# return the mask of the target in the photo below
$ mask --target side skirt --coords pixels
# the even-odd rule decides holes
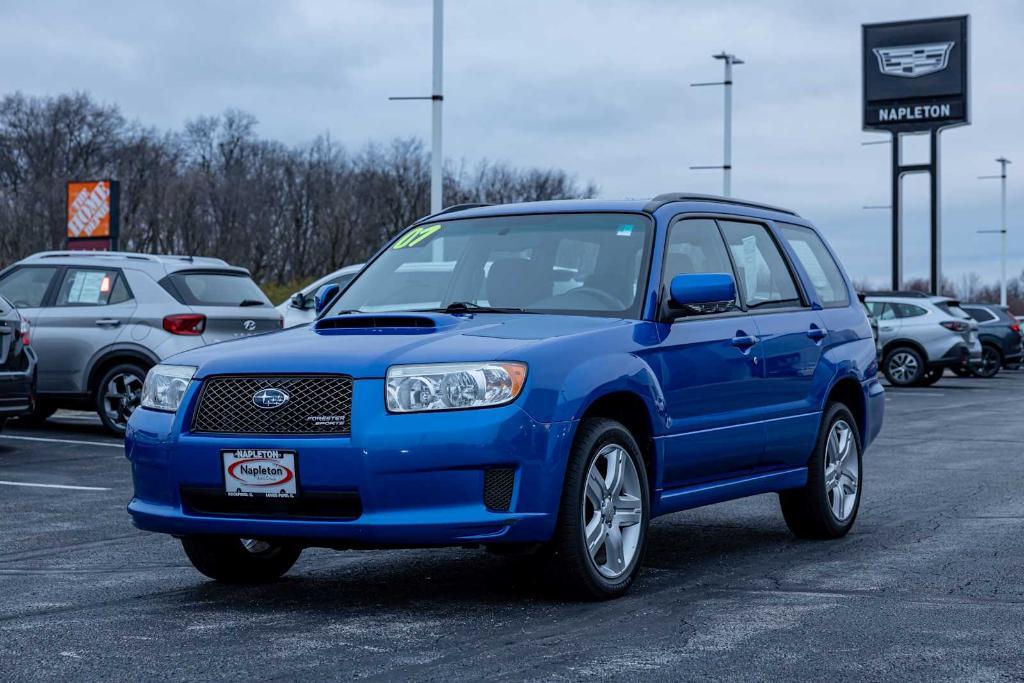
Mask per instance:
[[[714,482],[662,491],[654,506],[654,516],[703,506],[734,499],[760,494],[802,487],[806,485],[808,473],[806,466],[767,473],[763,473]]]

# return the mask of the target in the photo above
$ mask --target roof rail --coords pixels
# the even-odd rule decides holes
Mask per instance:
[[[450,205],[435,213],[426,215],[415,222],[416,224],[430,220],[439,216],[453,212],[474,208],[492,206],[488,203],[459,203],[461,204]]]
[[[867,296],[895,296],[907,298],[929,298],[934,295],[925,292],[906,290],[875,290],[862,292]]]
[[[652,213],[667,203],[688,201],[695,202],[714,202],[773,211],[798,216],[796,212],[788,209],[761,203],[713,195],[684,193],[666,193],[655,196],[644,208],[645,212]]]

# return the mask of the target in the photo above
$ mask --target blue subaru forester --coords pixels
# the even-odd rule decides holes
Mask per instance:
[[[285,574],[305,547],[346,548],[480,545],[499,553],[533,554],[560,585],[582,596],[609,598],[628,590],[642,563],[650,520],[655,516],[754,494],[778,492],[785,523],[801,538],[838,538],[850,531],[859,510],[863,452],[881,428],[884,404],[870,325],[833,253],[810,223],[787,209],[715,197],[671,193],[648,201],[559,201],[496,206],[458,206],[421,220],[386,244],[342,294],[332,285],[318,293],[318,319],[311,325],[188,351],[152,369],[125,438],[135,486],[129,510],[138,528],[177,535],[194,567],[211,578],[231,582],[267,581]]]

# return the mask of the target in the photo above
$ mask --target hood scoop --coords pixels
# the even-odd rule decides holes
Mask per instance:
[[[409,314],[405,313],[383,314],[349,314],[320,319],[315,325],[315,329],[319,334],[428,334],[454,325],[455,321],[448,315]]]

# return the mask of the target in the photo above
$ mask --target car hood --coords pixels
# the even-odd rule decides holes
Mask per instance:
[[[358,378],[384,377],[388,366],[400,364],[496,360],[526,360],[531,346],[561,337],[575,336],[636,322],[620,319],[561,315],[489,314],[354,314],[323,319],[315,323],[277,332],[202,347],[173,356],[167,363],[197,366],[197,378],[227,374],[341,373]]]

